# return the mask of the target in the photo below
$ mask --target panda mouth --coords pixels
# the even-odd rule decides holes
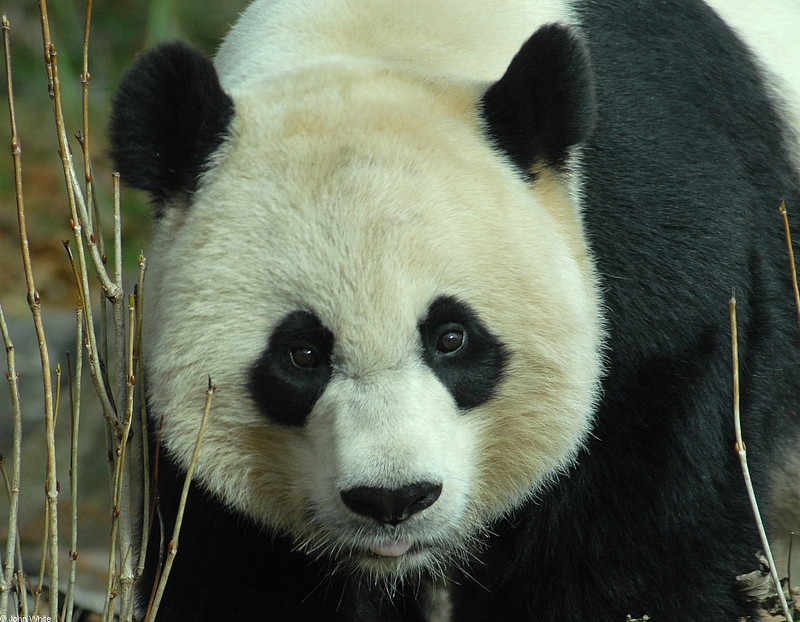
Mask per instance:
[[[398,540],[379,542],[369,547],[370,551],[376,556],[381,557],[400,557],[404,555],[414,548],[413,544],[410,540],[402,539],[398,539]]]

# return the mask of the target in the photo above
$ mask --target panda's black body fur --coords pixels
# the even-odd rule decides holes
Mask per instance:
[[[789,264],[777,205],[799,203],[800,188],[780,119],[747,50],[709,9],[694,2],[622,2],[585,3],[580,12],[596,78],[597,122],[582,156],[585,181],[584,219],[603,284],[609,334],[608,371],[593,434],[575,469],[538,500],[499,524],[483,564],[470,569],[485,591],[474,589],[466,579],[456,600],[456,620],[622,620],[627,613],[664,620],[733,620],[745,614],[756,615],[755,606],[742,606],[734,576],[754,567],[754,553],[762,549],[747,500],[733,433],[731,334],[727,301],[735,287],[744,437],[757,491],[766,491],[768,464],[792,446],[783,444],[797,431],[800,390],[800,347],[787,274]]]
[[[756,490],[766,502],[769,466],[790,448],[800,429],[800,342],[778,203],[800,210],[800,178],[792,162],[790,136],[764,78],[747,49],[709,8],[693,0],[578,2],[576,8],[592,67],[586,66],[583,48],[567,37],[553,47],[527,46],[514,61],[517,67],[553,58],[571,68],[569,75],[538,76],[547,86],[525,84],[529,72],[513,72],[483,99],[488,136],[525,172],[537,164],[562,167],[569,146],[592,126],[578,162],[583,179],[583,220],[601,284],[606,315],[607,365],[593,430],[574,467],[525,505],[492,525],[487,547],[469,568],[449,570],[453,621],[582,620],[622,621],[627,613],[659,620],[731,620],[756,613],[757,606],[741,600],[734,577],[758,568],[755,555],[761,546],[749,509],[733,436],[731,347],[728,302],[732,287],[736,291],[743,429]],[[158,619],[215,619],[233,615],[255,620],[424,620],[428,597],[412,578],[391,598],[367,576],[328,575],[329,566],[293,550],[290,539],[266,531],[199,488],[192,487],[180,539],[180,547]],[[152,174],[124,155],[130,141],[158,153],[200,138],[204,158],[218,145],[225,127],[197,134],[198,122],[174,131],[163,123],[158,133],[128,124],[140,103],[124,97],[170,97],[134,91],[175,48],[162,48],[130,75],[117,102],[114,151],[125,178],[159,196],[176,192],[169,180],[148,188]],[[170,535],[183,475],[167,454],[160,456],[159,492],[166,533]],[[193,180],[205,165],[188,154],[166,174]],[[209,121],[230,113],[230,104],[217,96],[203,112]],[[150,594],[158,536],[152,541],[142,595]],[[527,103],[512,102],[506,93],[530,93]],[[543,121],[533,126],[516,120],[533,114]],[[179,182],[181,193],[195,188]]]

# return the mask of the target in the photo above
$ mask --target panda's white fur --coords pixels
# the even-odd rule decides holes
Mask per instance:
[[[214,58],[223,87],[232,93],[241,89],[261,89],[274,74],[294,72],[302,67],[333,63],[339,65],[365,61],[427,76],[435,80],[493,81],[500,78],[521,46],[539,26],[549,23],[571,23],[569,4],[561,0],[492,0],[488,2],[456,3],[427,2],[423,0],[403,2],[356,0],[349,2],[333,2],[269,0],[253,2],[233,27]]]
[[[519,163],[497,138],[482,108],[489,85],[499,81],[534,30],[555,22],[590,37],[580,17],[593,2],[502,0],[480,3],[421,0],[257,0],[240,17],[214,59],[217,75],[235,110],[197,178],[175,189],[154,187],[161,209],[149,260],[145,330],[148,403],[168,459],[186,470],[195,443],[208,375],[218,387],[194,479],[210,501],[252,521],[345,578],[356,569],[388,581],[419,576],[450,579],[453,567],[470,581],[473,559],[498,528],[496,555],[520,556],[506,567],[516,581],[506,610],[534,616],[567,610],[614,620],[621,603],[610,601],[614,590],[667,611],[687,611],[651,589],[663,577],[647,565],[667,549],[666,565],[681,559],[683,536],[655,535],[621,580],[596,578],[608,569],[602,530],[632,519],[614,512],[642,497],[661,507],[641,507],[642,525],[630,529],[632,547],[645,530],[678,522],[695,509],[678,505],[675,464],[648,464],[652,456],[670,456],[684,438],[657,438],[651,452],[624,434],[651,433],[670,415],[697,444],[717,448],[724,432],[698,432],[721,392],[716,322],[710,328],[683,309],[683,287],[691,304],[712,304],[702,267],[675,276],[672,252],[682,252],[670,233],[683,227],[702,244],[712,245],[675,203],[684,200],[672,184],[605,167],[595,168],[594,189],[607,190],[596,177],[610,176],[612,204],[634,183],[632,195],[652,200],[653,226],[629,210],[630,231],[651,241],[624,240],[604,223],[616,216],[613,205],[597,204],[593,231],[609,274],[598,273],[583,222],[582,204],[589,200],[583,163],[607,146],[600,141],[584,150],[571,143],[564,161]],[[313,314],[333,336],[330,379],[300,426],[278,421],[252,398],[252,370],[284,319],[299,311]],[[491,398],[465,410],[424,360],[419,329],[435,300],[464,302],[503,347],[508,359]],[[784,116],[800,133],[799,46],[800,7],[779,1],[712,0],[708,3],[739,33],[765,69]],[[355,489],[396,490],[421,482],[439,484],[442,492],[424,511],[391,525],[353,511],[342,494]],[[572,560],[587,551],[586,597],[542,598],[537,586],[564,542]],[[490,619],[502,596],[504,566],[489,554],[486,568],[496,592],[482,600],[460,585],[460,611],[484,610],[475,619]],[[620,383],[601,396],[606,338],[613,343],[610,325],[621,317],[627,323],[617,329]],[[625,450],[608,458],[617,439],[645,469],[654,469],[655,493],[635,487]],[[592,494],[597,481],[608,485],[587,508],[610,500],[596,532],[575,491]],[[701,459],[690,485],[739,491]],[[609,57],[606,33],[599,32],[594,50],[622,74],[634,49]],[[600,283],[620,293],[633,286],[640,295],[627,309],[610,291],[617,307],[607,314]],[[607,401],[622,414],[593,439],[593,416]],[[777,490],[792,490],[797,464],[776,468]],[[664,122],[655,105],[653,135],[667,141],[679,123]],[[735,563],[723,553],[706,575],[711,582]],[[663,167],[692,186],[694,170],[667,162]],[[607,118],[604,137],[611,143],[629,127]],[[702,15],[718,35],[721,26],[690,0],[672,3]],[[641,266],[615,263],[629,241]],[[654,412],[642,386],[663,371],[664,386],[652,386]],[[797,135],[781,134],[800,169]],[[600,112],[613,109],[615,92],[605,92]],[[714,367],[684,378],[696,360]],[[689,343],[672,323],[686,316]],[[623,116],[637,117],[636,102],[626,102]],[[650,197],[649,184],[674,194]],[[523,535],[509,535],[505,525],[517,522]],[[358,603],[351,619],[370,619]],[[643,84],[662,69],[645,67]],[[579,453],[586,463],[566,475]],[[524,533],[547,541],[527,546]],[[671,409],[685,399],[695,410]],[[743,222],[731,217],[734,238]],[[673,375],[682,382],[671,399]],[[646,20],[649,2],[636,6]],[[736,254],[736,266],[752,266]],[[147,178],[138,187],[154,190]]]
[[[445,551],[469,541],[484,524],[533,495],[554,473],[568,464],[588,431],[600,373],[601,313],[571,188],[557,179],[545,179],[533,193],[482,138],[475,107],[484,82],[431,83],[408,71],[371,59],[350,59],[340,68],[325,58],[298,71],[270,77],[269,88],[230,89],[237,109],[231,138],[204,179],[189,211],[170,210],[159,225],[149,261],[147,327],[149,392],[153,409],[164,413],[163,442],[185,468],[191,455],[208,374],[219,387],[196,473],[198,481],[239,510],[314,547],[363,551],[396,537],[419,545],[424,553],[389,560],[366,555],[361,562],[386,570],[435,563],[439,546]],[[302,429],[270,424],[248,396],[246,371],[264,348],[265,338],[284,315],[297,308],[314,311],[337,338],[335,376]],[[512,352],[507,377],[495,399],[465,417],[419,356],[417,327],[433,298],[450,294],[468,302]],[[442,496],[432,507],[399,528],[394,536],[345,508],[339,492],[355,485],[393,488],[427,478],[444,483]],[[234,31],[231,46],[248,44]],[[214,299],[196,295],[213,287]],[[526,267],[534,264],[542,269],[533,275]]]

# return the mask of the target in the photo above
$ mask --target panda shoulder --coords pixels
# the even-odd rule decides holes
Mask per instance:
[[[735,31],[755,56],[773,87],[775,95],[796,135],[800,137],[800,37],[797,32],[800,27],[800,3],[780,0],[706,0],[707,4]],[[800,147],[795,155],[800,166]]]

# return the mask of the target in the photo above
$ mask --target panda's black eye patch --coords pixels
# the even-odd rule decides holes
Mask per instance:
[[[443,296],[433,301],[428,310],[427,316],[419,325],[423,359],[451,394],[459,407],[467,409],[475,407],[489,400],[493,395],[503,375],[507,358],[506,348],[498,338],[493,335],[469,305],[455,297]]]
[[[315,314],[305,311],[295,311],[284,317],[273,331],[263,352],[253,365],[250,372],[249,387],[253,399],[268,418],[278,423],[298,426],[303,425],[319,397],[325,389],[331,377],[331,358],[334,341],[331,331],[324,326]]]

